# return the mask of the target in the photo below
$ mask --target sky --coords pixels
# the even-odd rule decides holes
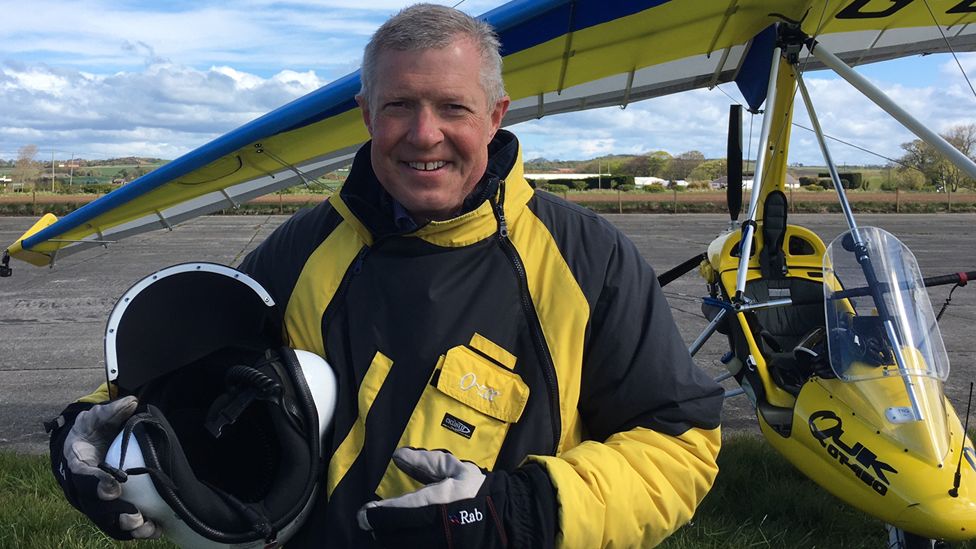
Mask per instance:
[[[2,38],[0,42],[0,158],[12,159],[23,145],[37,144],[39,159],[80,157],[91,159],[138,156],[174,159],[267,112],[358,69],[364,43],[379,24],[409,2],[392,0],[170,0],[166,2],[133,0],[0,0]],[[617,107],[547,117],[509,127],[523,142],[524,157],[575,160],[610,154],[638,154],[661,149],[673,154],[697,149],[710,158],[724,157],[728,104],[744,101],[733,83],[710,90],[697,90]],[[951,55],[936,55],[891,61],[857,68],[912,114],[940,133],[955,124],[976,123],[976,98]],[[915,137],[837,77],[821,70],[805,77],[825,133],[875,153],[831,142],[831,156],[840,164],[882,164],[903,154],[900,145]],[[812,133],[794,126],[790,163],[824,164]],[[464,0],[458,7],[475,16],[504,3],[500,0]],[[745,115],[746,146],[757,147],[761,118]],[[976,54],[959,54],[959,60],[970,78],[976,77]],[[807,115],[800,106],[793,121],[810,128]],[[458,0],[438,2],[453,6]]]

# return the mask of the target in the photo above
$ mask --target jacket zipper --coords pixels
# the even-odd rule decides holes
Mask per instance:
[[[370,250],[370,248],[368,245],[364,245],[356,257],[353,264],[352,274],[357,275],[361,272],[364,261]]]
[[[560,441],[561,426],[558,393],[557,394],[555,367],[544,336],[538,316],[530,297],[526,272],[524,265],[514,245],[509,238],[509,234],[503,206],[505,193],[504,181],[499,181],[498,200],[493,201],[493,208],[498,224],[498,240],[502,249],[513,266],[519,285],[520,300],[524,313],[528,320],[529,328],[536,352],[543,364],[543,372],[547,385],[552,423],[553,445],[551,452],[554,456]]]

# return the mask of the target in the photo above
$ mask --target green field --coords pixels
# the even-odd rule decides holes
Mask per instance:
[[[886,536],[882,524],[834,498],[799,473],[759,438],[747,435],[727,435],[719,459],[721,471],[714,487],[704,501],[695,518],[660,546],[668,549],[789,548],[823,548],[878,549],[886,547]],[[172,547],[164,542],[120,544],[104,536],[65,502],[49,468],[48,458],[40,456],[24,456],[0,451],[0,548],[47,549],[56,547],[73,548],[136,547]],[[952,545],[958,549],[976,549],[976,542]]]

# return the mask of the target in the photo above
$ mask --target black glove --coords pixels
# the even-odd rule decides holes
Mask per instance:
[[[136,397],[126,397],[108,403],[91,406],[80,404],[70,405],[52,425],[52,434],[50,446],[52,470],[70,504],[90,518],[101,530],[115,539],[124,540],[136,538],[157,538],[161,533],[153,522],[144,519],[138,509],[131,504],[118,499],[122,491],[119,482],[108,473],[99,468],[111,443],[121,430],[122,426],[135,410],[137,405]]]
[[[388,547],[464,548],[469,549],[504,547],[553,547],[556,527],[555,497],[551,482],[542,467],[532,464],[522,467],[513,472],[500,471],[488,472],[469,462],[462,462],[448,452],[400,448],[393,453],[393,460],[399,469],[428,486],[396,498],[369,502],[358,511],[357,520],[360,528],[371,532],[376,540]]]

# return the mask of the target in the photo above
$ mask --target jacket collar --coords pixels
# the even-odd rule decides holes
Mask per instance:
[[[363,145],[357,153],[348,177],[339,192],[329,200],[346,221],[350,222],[367,244],[384,237],[399,235],[414,235],[440,245],[453,246],[469,244],[492,234],[496,228],[491,208],[499,190],[499,181],[505,181],[505,203],[506,217],[511,218],[513,212],[526,203],[532,192],[522,175],[520,147],[517,138],[510,132],[500,129],[489,145],[489,159],[486,171],[472,193],[466,198],[460,215],[450,220],[429,222],[420,228],[405,228],[398,226],[394,199],[383,188],[372,169],[370,154],[370,141]]]

